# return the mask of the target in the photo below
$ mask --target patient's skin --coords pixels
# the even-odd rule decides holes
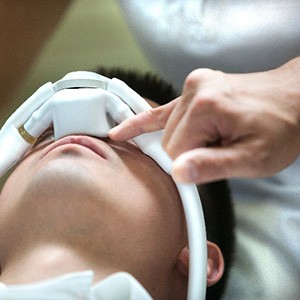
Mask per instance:
[[[19,164],[6,183],[0,197],[0,260],[2,272],[0,281],[9,284],[27,283],[41,280],[71,272],[92,269],[95,273],[95,282],[117,271],[127,271],[137,278],[155,299],[186,298],[187,279],[178,272],[176,265],[178,253],[187,245],[187,237],[183,212],[176,188],[172,180],[152,159],[145,156],[136,146],[129,142],[115,142],[84,136],[70,136],[55,142],[45,140]]]

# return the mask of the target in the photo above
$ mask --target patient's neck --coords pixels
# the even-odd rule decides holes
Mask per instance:
[[[119,270],[105,264],[101,259],[96,260],[89,255],[85,255],[75,250],[63,245],[55,244],[38,244],[28,249],[24,249],[25,251],[17,253],[8,260],[7,263],[2,266],[2,273],[0,279],[0,281],[6,284],[22,284],[31,283],[62,275],[67,273],[88,270],[93,270],[95,275],[94,278],[94,282],[97,282]]]
[[[114,258],[115,247],[119,247],[116,226],[110,207],[97,199],[90,198],[86,199],[64,199],[47,199],[22,199],[22,201],[10,201],[8,205],[1,207],[2,211],[0,219],[0,254],[1,274],[0,281],[9,284],[22,284],[42,280],[71,272],[81,271],[91,269],[95,272],[94,280],[98,281],[115,272],[123,270],[122,265],[124,256],[119,261]]]

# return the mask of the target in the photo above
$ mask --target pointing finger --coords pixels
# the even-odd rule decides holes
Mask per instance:
[[[140,113],[133,117],[127,119],[109,131],[109,137],[114,140],[122,141],[130,139],[143,133],[163,129],[170,115],[177,103],[177,98],[171,102],[165,105]]]

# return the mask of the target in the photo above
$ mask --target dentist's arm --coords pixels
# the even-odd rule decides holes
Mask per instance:
[[[142,113],[131,119],[126,120],[110,132],[110,138],[117,140],[125,140],[145,132],[165,128],[163,146],[175,162],[173,172],[175,179],[184,182],[206,182],[223,178],[240,177],[262,177],[271,175],[289,165],[296,159],[300,152],[300,58],[296,58],[279,68],[266,72],[247,74],[227,74],[217,71],[202,69],[195,70],[187,77],[181,97],[166,105],[148,112]]]
[[[24,1],[0,0],[0,63],[0,112],[12,97],[14,92],[18,88],[44,44],[56,27],[68,5],[72,1],[68,0],[28,0]]]

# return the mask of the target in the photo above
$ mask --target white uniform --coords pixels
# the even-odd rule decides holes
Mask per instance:
[[[142,48],[157,71],[171,81],[180,90],[187,74],[196,68],[205,67],[221,70],[227,72],[248,72],[268,70],[277,67],[300,54],[300,0],[260,0],[242,1],[216,0],[212,1],[188,0],[119,0],[129,25]],[[231,180],[237,218],[237,251],[236,260],[230,278],[225,299],[300,299],[300,158],[292,166],[271,178],[256,180]]]
[[[247,1],[211,0],[118,0],[124,12],[130,28],[136,37],[143,50],[147,55],[154,67],[180,88],[186,75],[191,71],[200,67],[206,67],[221,70],[225,72],[250,72],[270,69],[279,66],[292,58],[300,55],[300,0],[253,0]]]

